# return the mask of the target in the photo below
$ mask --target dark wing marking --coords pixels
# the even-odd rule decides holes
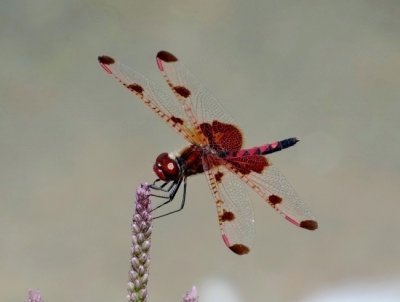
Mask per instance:
[[[159,69],[172,91],[180,102],[182,103],[192,126],[197,129],[200,123],[205,122],[211,122],[215,120],[232,124],[235,122],[222,108],[218,101],[208,93],[206,89],[202,86],[182,63],[172,54],[166,51],[160,51],[157,55],[157,64]]]
[[[271,166],[270,160],[267,163],[261,171],[251,171],[247,169],[241,168],[246,160],[255,157],[253,156],[243,156],[239,158],[241,165],[237,165],[233,159],[228,160],[227,168],[233,173],[237,175],[266,201],[270,205],[284,217],[288,221],[297,226],[310,230],[314,230],[318,228],[318,224],[314,216],[295,191],[287,180],[278,170]],[[251,167],[258,166],[251,163]]]
[[[167,95],[159,88],[155,84],[139,73],[120,63],[108,56],[100,56],[98,59],[101,67],[110,75],[114,77],[116,80],[133,93],[147,106],[163,120],[178,132],[187,140],[192,143],[198,142],[199,138],[195,131],[190,124],[187,123],[186,115],[181,105],[171,97]]]
[[[216,204],[219,225],[223,241],[228,248],[235,253],[240,255],[247,254],[250,250],[251,245],[254,237],[254,216],[250,201],[246,190],[241,180],[224,167],[224,160],[210,154],[203,156],[203,164],[206,176],[208,182]]]

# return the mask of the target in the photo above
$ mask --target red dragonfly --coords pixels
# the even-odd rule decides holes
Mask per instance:
[[[159,217],[182,210],[185,202],[187,177],[201,173],[205,174],[217,209],[219,227],[225,244],[230,250],[239,255],[248,254],[254,233],[254,218],[252,208],[245,188],[246,184],[289,222],[299,227],[310,230],[316,230],[318,225],[314,217],[301,200],[283,175],[273,167],[264,155],[290,147],[299,142],[295,137],[246,149],[242,147],[243,135],[230,117],[223,111],[218,103],[195,79],[179,60],[172,54],[166,51],[160,51],[156,57],[157,66],[176,98],[169,96],[140,74],[132,70],[108,56],[97,57],[101,67],[136,96],[157,115],[188,141],[189,145],[176,153],[161,153],[156,159],[153,169],[158,178],[153,184],[152,188],[167,192],[166,201],[156,208],[171,202],[183,182],[183,196],[180,208]]]

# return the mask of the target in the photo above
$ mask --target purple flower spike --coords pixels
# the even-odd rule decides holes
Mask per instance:
[[[27,302],[44,302],[42,298],[40,293],[38,291],[34,290],[33,291],[32,289],[28,291],[28,298]]]
[[[149,185],[147,183],[139,187],[136,192],[136,199],[135,210],[132,222],[132,237],[131,260],[130,259],[131,269],[129,272],[128,293],[127,297],[129,302],[143,302],[147,301],[148,294],[147,289],[147,285],[149,273],[150,256],[149,253],[151,245],[151,235],[152,231],[150,210],[151,211],[150,201],[149,197],[150,193]]]
[[[198,297],[197,290],[195,286],[193,286],[191,290],[186,293],[183,299],[183,302],[198,302]]]

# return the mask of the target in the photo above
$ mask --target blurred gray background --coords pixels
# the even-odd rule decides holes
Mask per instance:
[[[167,89],[155,66],[155,54],[162,48],[176,54],[236,120],[245,134],[247,147],[297,135],[301,141],[295,148],[269,156],[286,176],[318,218],[320,227],[315,233],[298,229],[286,222],[255,195],[251,194],[256,215],[256,236],[252,252],[241,258],[228,251],[220,239],[214,205],[204,176],[190,178],[186,207],[183,212],[155,222],[151,256],[150,301],[180,301],[182,294],[193,285],[198,285],[201,301],[328,301],[330,293],[348,288],[350,294],[356,288],[360,294],[376,290],[381,301],[400,301],[384,300],[383,296],[400,288],[399,192],[400,160],[399,116],[400,112],[400,1],[122,1],[58,0],[16,1],[4,0],[0,4],[0,155],[0,301],[25,301],[28,288],[40,289],[46,301],[125,301],[130,241],[130,225],[134,190],[141,182],[153,180],[152,164],[159,152],[180,149],[186,143],[134,97],[108,77],[97,65],[97,55],[110,54]]]

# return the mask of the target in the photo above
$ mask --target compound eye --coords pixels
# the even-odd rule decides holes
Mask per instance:
[[[180,169],[178,164],[177,161],[169,156],[168,153],[161,153],[156,159],[153,169],[156,174],[161,180],[166,181],[176,180],[179,177],[180,173]]]

